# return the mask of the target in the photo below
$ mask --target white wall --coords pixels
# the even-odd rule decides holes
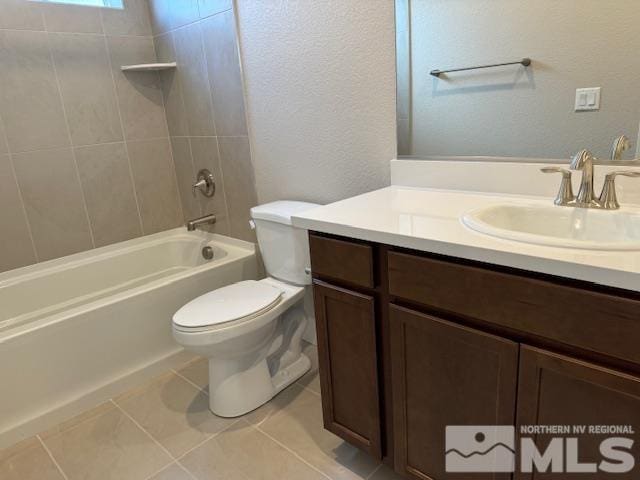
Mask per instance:
[[[251,144],[259,201],[264,202],[280,199],[297,199],[325,203],[389,185],[389,160],[396,156],[394,1],[387,0],[236,0],[238,31],[244,74]]]
[[[635,143],[640,119],[640,94],[638,90],[640,38],[636,29],[640,23],[640,3],[636,0],[603,1],[599,0],[411,0],[411,11],[413,102],[413,153],[421,155],[473,155],[566,158],[580,148],[590,148],[600,157],[607,156],[614,137],[624,133]],[[453,74],[440,81],[429,75],[430,70],[517,60],[523,57],[531,57],[534,64],[525,72],[521,66]],[[602,86],[602,109],[598,112],[574,112],[575,88]]]

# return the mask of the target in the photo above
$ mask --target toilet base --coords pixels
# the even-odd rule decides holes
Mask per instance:
[[[265,359],[252,366],[240,365],[241,359],[222,361],[218,358],[209,360],[209,409],[217,416],[229,418],[238,417],[256,409],[273,398],[277,394],[303,376],[311,368],[311,363],[307,355],[301,354],[297,359],[285,367],[280,369],[272,376],[269,370],[267,360]]]

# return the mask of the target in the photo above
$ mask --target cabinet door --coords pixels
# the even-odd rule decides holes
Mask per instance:
[[[398,472],[412,478],[436,480],[457,478],[490,479],[510,479],[511,473],[446,473],[445,438],[447,426],[473,426],[514,425],[519,344],[391,304],[390,314],[391,328],[391,357],[394,413],[395,465]]]
[[[319,366],[322,394],[323,415],[325,428],[376,457],[381,458],[379,398],[376,344],[376,325],[374,299],[370,296],[350,291],[318,281],[314,281],[314,292],[318,341]]]
[[[531,425],[631,425],[636,432],[640,433],[640,379],[595,365],[523,345],[521,351],[517,418],[518,426]],[[609,478],[622,480],[639,478],[640,464],[628,474],[586,473],[520,473],[516,475],[517,480],[550,479],[580,479],[584,480]],[[600,444],[608,435],[587,435],[569,435],[578,438],[579,462],[598,462],[602,460],[599,450]],[[538,435],[533,437],[539,451],[543,452],[551,440],[549,435]],[[630,435],[635,442],[632,451],[636,461],[640,463],[640,435]]]

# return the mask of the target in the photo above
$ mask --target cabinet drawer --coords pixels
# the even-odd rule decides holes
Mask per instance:
[[[604,355],[640,364],[640,300],[634,297],[619,296],[520,275],[396,252],[390,252],[388,257],[389,271],[389,289],[391,295],[443,311],[488,322]]]
[[[346,282],[351,284],[370,288],[374,288],[373,259],[373,251],[370,245],[341,240],[310,234],[309,239],[310,243],[311,261],[313,274],[317,277],[325,277]]]

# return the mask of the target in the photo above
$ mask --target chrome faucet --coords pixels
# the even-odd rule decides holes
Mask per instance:
[[[198,226],[210,224],[208,225],[216,224],[216,215],[210,214],[195,219],[189,220],[186,225],[188,231],[195,231]]]
[[[594,192],[594,164],[596,160],[592,153],[587,150],[581,150],[571,159],[570,170],[582,170],[580,189],[576,197],[573,193],[571,178],[571,171],[557,167],[547,167],[540,169],[544,173],[562,173],[562,181],[560,189],[554,203],[560,206],[569,206],[581,208],[591,208],[609,210],[619,209],[620,205],[617,198],[615,180],[617,176],[640,177],[640,171],[629,170],[612,172],[606,175],[604,185],[600,196],[596,199]]]
[[[610,159],[613,161],[618,161],[622,160],[622,157],[625,151],[631,148],[631,144],[629,138],[623,135],[616,138],[613,143],[610,155]]]
[[[580,150],[572,159],[570,166],[571,170],[582,170],[582,178],[579,191],[576,199],[575,206],[585,208],[596,208],[599,206],[595,199],[594,190],[594,164],[595,158],[591,152],[587,150]]]

